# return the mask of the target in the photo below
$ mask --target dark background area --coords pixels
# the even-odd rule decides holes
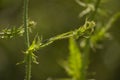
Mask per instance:
[[[37,23],[36,27],[33,29],[33,33],[30,34],[31,38],[30,40],[32,41],[37,33],[45,39],[47,39],[58,34],[60,34],[77,28],[84,23],[84,19],[78,17],[79,13],[84,9],[80,6],[73,0],[30,0],[29,11],[29,13],[30,19],[36,21]],[[98,49],[95,54],[94,52],[93,54],[92,61],[93,61],[91,66],[90,69],[97,73],[94,77],[98,80],[120,80],[119,74],[120,68],[120,35],[120,18],[119,18],[110,29],[108,33],[111,33],[112,39],[110,40],[104,40],[102,45],[103,47],[102,49]],[[69,53],[68,48],[68,40],[63,40],[59,41],[56,41],[52,44],[47,47],[40,50],[35,53],[38,57],[39,65],[33,64],[32,71],[32,80],[47,80],[49,77],[54,79],[55,78],[64,78],[68,77],[68,76],[65,71],[59,64],[60,61],[67,59],[68,53]],[[16,63],[23,60],[24,56],[23,51],[25,51],[25,48],[24,37],[15,37],[17,38],[7,39],[0,39],[0,80],[24,80],[24,74],[25,76],[24,68],[24,64],[16,66]],[[23,4],[23,0],[0,0],[0,30],[1,30],[7,27],[8,28],[15,26],[18,27],[22,24],[23,12],[22,14]],[[118,0],[102,0],[102,8],[108,11],[109,14],[105,17],[101,17],[100,20],[105,24],[110,19],[111,15],[112,15],[120,11],[120,1]]]

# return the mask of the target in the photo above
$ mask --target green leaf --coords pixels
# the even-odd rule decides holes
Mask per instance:
[[[82,62],[82,55],[79,48],[76,43],[75,39],[72,37],[69,39],[69,46],[70,54],[68,59],[67,66],[65,68],[68,74],[75,80],[79,80],[81,76]]]
[[[23,36],[24,32],[25,32],[24,29],[23,25],[22,25],[19,27],[7,28],[3,29],[0,33],[0,38],[6,38],[4,39],[8,38],[11,38],[19,36]],[[33,25],[34,27],[36,25],[36,22],[32,21],[29,21],[28,26],[30,32],[32,32]]]
[[[27,51],[30,52],[30,51],[33,52],[39,49],[40,49],[40,47],[41,43],[42,45],[41,40],[40,38],[36,36],[33,41],[31,45],[30,46]]]
[[[33,55],[32,56],[32,62],[38,64],[39,64],[37,61],[36,57],[37,59],[37,56],[33,53],[36,51],[39,49],[40,49],[40,45],[43,43],[41,43],[42,39],[41,39],[36,35],[33,41],[32,42],[32,43],[29,47],[25,52],[26,55],[29,54]],[[26,59],[25,60],[26,62]]]
[[[14,27],[10,29],[7,28],[3,29],[0,33],[0,38],[11,38],[19,36],[23,36],[24,31],[23,27],[19,27],[19,28]]]

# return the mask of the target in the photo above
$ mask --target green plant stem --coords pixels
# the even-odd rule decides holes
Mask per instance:
[[[90,41],[88,41],[91,39],[86,40],[86,42],[87,43],[84,49],[85,49],[83,53],[85,53],[83,55],[83,59],[82,57],[83,61],[82,63],[83,65],[82,71],[83,69],[83,71],[81,80],[86,80],[87,78],[87,70],[89,65],[90,51]],[[97,0],[96,4],[95,5],[95,11],[92,13],[91,17],[91,19],[92,21],[95,17],[97,13],[101,0]]]
[[[95,10],[92,14],[91,16],[91,20],[93,20],[95,17],[98,11],[98,10],[101,0],[97,0],[95,4]]]
[[[25,31],[24,29],[25,33],[25,38],[26,48],[29,48],[30,44],[29,37],[28,24],[28,6],[29,0],[24,0],[24,27]],[[31,78],[31,68],[32,64],[31,66],[32,60],[32,56],[30,52],[27,54],[26,55],[26,73],[25,80],[30,80]]]
[[[29,38],[28,25],[28,4],[29,0],[24,0],[24,25],[25,33],[25,37],[27,48],[30,46]]]
[[[90,47],[89,43],[90,45],[89,40],[88,38],[86,41],[86,45],[87,44],[84,48],[84,52],[82,53],[84,53],[82,59],[82,65],[83,65],[82,70],[83,74],[82,72],[82,76],[81,80],[87,80],[87,71],[89,64],[89,57],[90,51]]]

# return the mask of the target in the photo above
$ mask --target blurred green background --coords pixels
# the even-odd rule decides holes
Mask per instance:
[[[79,18],[78,16],[80,12],[84,9],[75,2],[75,0],[30,0],[29,11],[29,15],[31,20],[33,20],[37,22],[37,26],[34,28],[32,33],[30,34],[31,38],[30,40],[32,41],[34,37],[37,33],[45,39],[47,39],[58,34],[60,34],[77,28],[81,25],[83,24],[84,20],[83,18]],[[97,80],[120,80],[119,74],[120,68],[120,62],[119,64],[120,58],[120,19],[118,19],[109,31],[110,32],[112,36],[112,40],[104,40],[102,43],[103,48],[102,49],[98,49],[97,52],[92,54],[92,64],[89,68],[97,74],[93,77]],[[62,41],[57,41],[47,47],[40,50],[35,53],[38,57],[39,65],[33,64],[32,71],[32,80],[46,80],[49,78],[64,78],[68,77],[68,76],[65,71],[59,64],[60,61],[65,60],[66,60],[69,52],[68,47],[68,40],[60,40]],[[5,39],[0,39],[0,80],[24,80],[24,76],[25,74],[24,69],[24,65],[20,65],[16,66],[15,64],[20,61],[23,60],[24,56],[23,51],[25,51],[25,47],[24,38],[22,37],[18,37],[7,40]],[[8,28],[15,26],[18,27],[22,24],[23,12],[22,14],[23,4],[23,0],[0,0],[0,30],[1,30],[7,27]],[[101,17],[100,20],[102,20],[104,24],[106,23],[111,16],[112,15],[120,11],[120,0],[102,0],[102,8],[108,11],[107,17]]]

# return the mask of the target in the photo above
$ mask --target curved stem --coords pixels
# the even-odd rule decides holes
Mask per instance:
[[[24,0],[24,15],[23,16],[24,20],[24,24],[25,38],[26,48],[29,48],[30,44],[29,37],[28,24],[28,6],[29,0]],[[31,68],[32,64],[31,66],[32,61],[32,57],[31,53],[27,53],[29,54],[26,54],[26,73],[25,80],[30,80],[31,78]]]

